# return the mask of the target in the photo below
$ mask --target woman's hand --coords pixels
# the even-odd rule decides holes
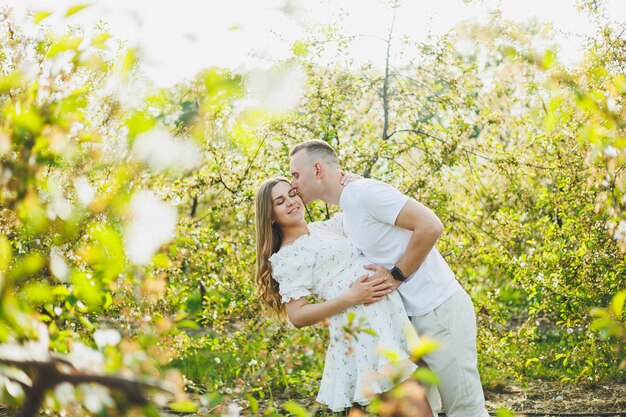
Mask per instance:
[[[366,305],[374,303],[381,300],[392,291],[392,284],[386,283],[384,279],[380,278],[381,279],[370,280],[367,274],[360,277],[351,284],[349,290],[344,294],[351,304],[351,305],[364,304]]]
[[[362,179],[364,177],[360,175],[355,173],[345,172],[342,171],[341,173],[340,184],[344,186],[353,181],[358,179]]]

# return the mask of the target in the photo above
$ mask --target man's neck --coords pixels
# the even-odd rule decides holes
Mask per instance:
[[[335,205],[339,205],[341,194],[344,187],[340,184],[341,176],[341,170],[335,170],[337,171],[330,172],[328,176],[325,181],[322,194],[320,197],[320,199],[329,204]]]

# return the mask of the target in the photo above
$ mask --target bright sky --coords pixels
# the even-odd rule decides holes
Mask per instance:
[[[128,40],[128,46],[138,46],[145,73],[160,86],[168,86],[209,66],[218,66],[239,69],[261,68],[270,66],[272,62],[289,56],[292,43],[305,35],[307,27],[318,24],[337,23],[341,19],[341,30],[346,35],[366,35],[356,41],[350,51],[356,62],[370,61],[381,62],[384,58],[384,44],[372,36],[385,37],[391,20],[391,12],[385,0],[176,0],[97,0],[87,1],[65,0],[0,0],[0,5],[10,5],[19,17],[27,9],[53,11],[53,15],[44,21],[60,32],[66,24],[82,24],[88,31],[100,20],[107,22],[110,32],[118,39]],[[462,20],[487,21],[490,10],[499,4],[505,18],[522,21],[535,17],[543,21],[553,22],[554,28],[565,33],[559,39],[562,60],[572,63],[576,62],[583,35],[592,33],[595,28],[584,14],[576,12],[575,0],[485,0],[472,2],[468,5],[462,0],[403,0],[396,19],[395,34],[415,40],[423,39],[428,33],[439,34],[452,29]],[[609,16],[616,20],[626,22],[626,0],[607,0],[606,5]],[[69,6],[84,3],[92,6],[66,19],[62,18]]]

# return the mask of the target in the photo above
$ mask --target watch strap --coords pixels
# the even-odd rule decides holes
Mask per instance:
[[[395,280],[402,282],[406,281],[406,277],[400,269],[396,266],[395,266],[390,270],[391,274]]]

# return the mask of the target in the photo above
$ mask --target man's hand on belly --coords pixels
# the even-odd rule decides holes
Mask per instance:
[[[383,279],[385,280],[377,285],[381,286],[386,285],[386,288],[393,290],[397,289],[401,282],[393,278],[389,270],[381,266],[373,264],[368,265],[364,265],[364,269],[369,270],[375,273],[368,278],[372,280]]]

